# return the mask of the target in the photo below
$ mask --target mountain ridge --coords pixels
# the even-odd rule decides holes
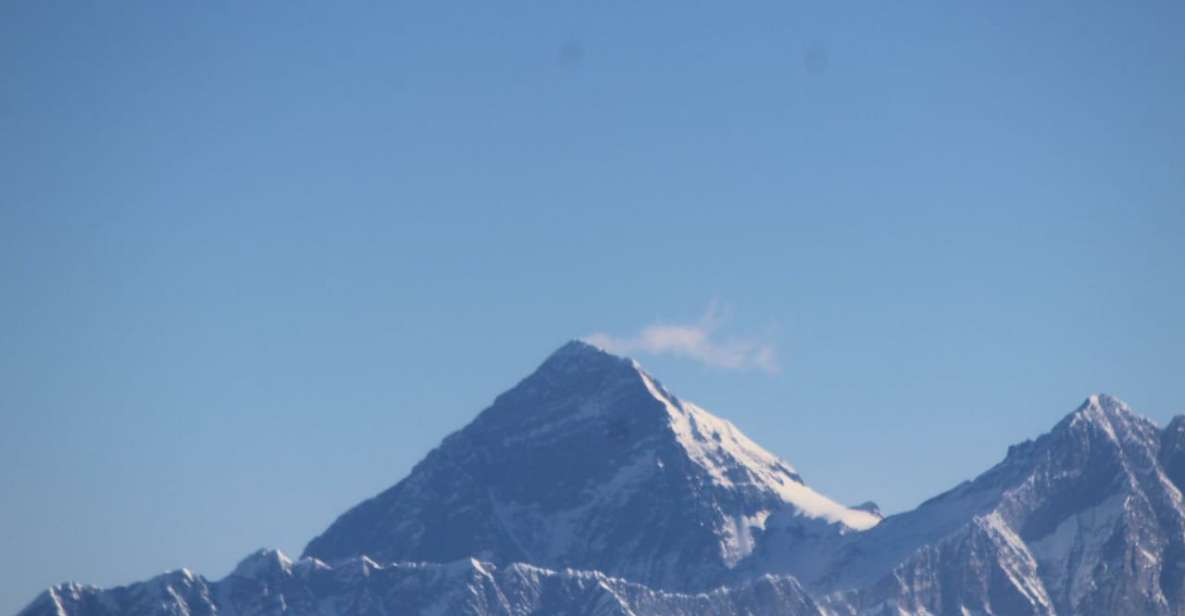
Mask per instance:
[[[1159,468],[1161,430],[1151,421],[1137,415],[1116,398],[1094,394],[1045,434],[1010,448],[1004,460],[979,476],[929,500],[912,511],[896,515],[832,553],[832,562],[818,571],[795,571],[809,589],[845,594],[848,604],[903,604],[922,613],[947,613],[952,602],[973,612],[1019,614],[1181,614],[1185,609],[1182,593],[1185,516],[1180,491]],[[950,577],[995,581],[970,593],[966,581],[951,582]],[[992,603],[1010,605],[1006,612],[992,611]],[[919,587],[917,579],[929,580]]]
[[[182,568],[140,582],[103,591],[93,586],[66,583],[45,590],[17,616],[54,616],[83,613],[93,616],[143,616],[166,614],[245,616],[291,614],[403,614],[493,616],[569,613],[568,606],[580,606],[579,613],[597,616],[691,616],[699,614],[742,616],[760,612],[773,596],[780,613],[790,616],[822,616],[823,612],[792,576],[762,576],[741,585],[692,594],[658,591],[595,571],[564,570],[556,571],[521,563],[500,566],[470,558],[447,563],[380,563],[365,557],[345,559],[332,565],[307,557],[293,562],[277,550],[259,550],[241,561],[232,573],[215,582]]]

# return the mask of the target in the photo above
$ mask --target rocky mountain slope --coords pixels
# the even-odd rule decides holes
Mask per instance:
[[[397,614],[601,614],[982,615],[1185,615],[1185,416],[1162,429],[1110,396],[1094,395],[1046,434],[1010,448],[1001,464],[906,513],[881,519],[874,507],[845,508],[808,487],[792,466],[756,445],[730,423],[676,397],[632,361],[575,341],[555,352],[542,366],[428,455],[404,480],[343,514],[293,562],[274,550],[251,555],[224,579],[212,582],[183,570],[110,591],[67,583],[43,592],[20,616],[86,616],[170,614],[392,615]]]

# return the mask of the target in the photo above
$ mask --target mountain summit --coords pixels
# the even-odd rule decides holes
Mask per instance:
[[[448,437],[400,483],[348,511],[306,547],[304,554],[327,561],[366,555],[383,560],[445,562],[473,555],[495,563],[528,562],[545,567],[593,569],[660,588],[686,590],[713,585],[752,551],[770,516],[789,521],[803,535],[840,535],[874,526],[880,519],[870,512],[843,507],[809,488],[793,467],[756,445],[731,423],[673,395],[632,360],[616,356],[583,342],[572,341],[557,350],[530,376],[499,397],[468,426]]]

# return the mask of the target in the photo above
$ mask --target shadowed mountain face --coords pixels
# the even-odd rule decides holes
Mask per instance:
[[[574,341],[553,354],[535,373],[504,394],[467,427],[450,436],[398,485],[350,510],[307,546],[304,554],[329,561],[366,554],[383,560],[445,562],[474,555],[498,563],[527,562],[546,567],[592,569],[666,589],[704,588],[717,582],[755,547],[755,539],[771,514],[791,520],[803,534],[833,537],[877,524],[876,515],[839,506],[806,487],[794,469],[753,443],[729,423],[673,396],[633,362]]]
[[[110,591],[68,583],[43,592],[20,616],[105,616],[119,614],[294,614],[298,615],[493,614],[687,615],[698,614],[927,615],[1185,615],[1185,517],[1181,489],[1185,476],[1185,416],[1162,430],[1109,396],[1093,396],[1042,437],[1011,447],[1001,464],[908,512],[882,519],[873,504],[845,508],[808,488],[793,467],[753,443],[731,424],[670,393],[635,363],[575,341],[559,349],[525,380],[499,397],[468,426],[448,437],[397,485],[349,510],[309,544],[295,563],[275,551],[262,551],[248,558],[228,577],[215,583],[183,570]]]

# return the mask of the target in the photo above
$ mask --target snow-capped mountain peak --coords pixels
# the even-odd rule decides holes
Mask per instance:
[[[473,555],[496,562],[526,561],[543,566],[591,568],[668,588],[700,588],[716,583],[754,549],[770,515],[811,527],[810,534],[843,534],[872,527],[880,520],[870,512],[846,508],[807,487],[794,468],[747,438],[736,426],[676,397],[632,360],[575,340],[552,353],[534,373],[500,396],[467,427],[446,438],[404,481],[348,512],[306,548],[305,554],[328,561],[367,553],[379,559],[449,561]]]
[[[892,605],[879,614],[1180,614],[1185,601],[1185,510],[1178,484],[1185,475],[1185,432],[1163,431],[1116,398],[1101,394],[1091,396],[1044,435],[1009,448],[1004,460],[981,475],[923,503],[918,509],[889,517],[868,532],[855,535],[839,546],[832,544],[818,561],[787,559],[779,570],[799,576],[808,586],[856,605]]]

